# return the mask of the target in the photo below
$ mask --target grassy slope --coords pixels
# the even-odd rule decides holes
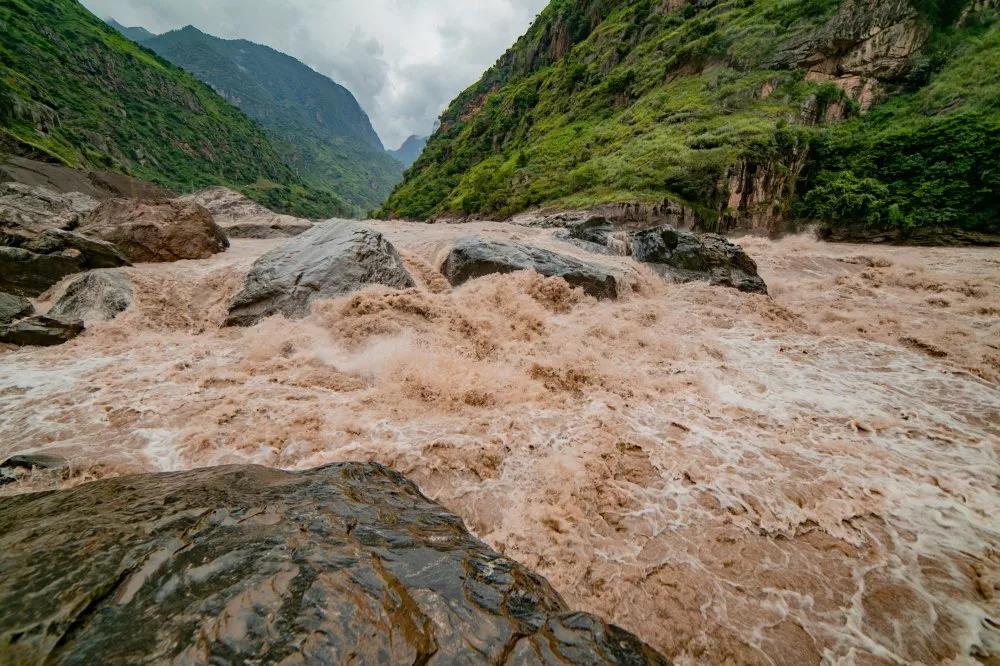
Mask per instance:
[[[402,177],[402,169],[385,151],[367,116],[350,92],[291,57],[264,46],[241,40],[222,40],[189,27],[145,41],[144,45],[207,83],[263,126],[284,160],[308,181],[335,191],[351,203],[365,209],[380,205]]]
[[[673,11],[660,10],[664,3],[641,0],[585,3],[578,0],[553,0],[524,37],[476,84],[461,94],[442,116],[442,126],[380,213],[418,218],[445,213],[507,214],[539,205],[570,207],[617,201],[660,201],[667,198],[690,204],[707,219],[725,207],[719,182],[738,160],[783,162],[815,140],[822,130],[796,123],[804,101],[814,94],[821,105],[840,100],[841,92],[832,86],[806,83],[803,71],[776,66],[780,44],[807,34],[835,13],[840,0],[727,0],[687,4]],[[977,65],[995,73],[997,63],[981,50],[969,49]],[[766,85],[775,89],[765,100],[761,92]],[[560,40],[571,48],[553,48]]]
[[[202,83],[120,35],[73,0],[4,0],[0,7],[0,134],[3,144],[19,152],[41,155],[73,167],[118,170],[183,192],[218,183],[235,187],[278,209],[313,218],[346,213],[350,208],[335,196],[304,186],[283,163],[259,127]]]

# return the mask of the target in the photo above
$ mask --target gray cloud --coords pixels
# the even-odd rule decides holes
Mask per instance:
[[[139,25],[158,33],[192,24],[204,31],[225,38],[243,38],[267,45],[292,55],[351,90],[368,113],[386,145],[394,148],[410,134],[428,134],[447,103],[482,74],[528,26],[548,0],[82,0],[84,5],[101,18],[112,17],[126,25]]]

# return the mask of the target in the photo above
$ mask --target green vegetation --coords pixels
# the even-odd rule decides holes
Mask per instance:
[[[348,214],[351,208],[334,195],[305,186],[282,161],[260,128],[201,82],[120,35],[73,0],[5,0],[0,5],[0,145],[27,155],[40,156],[77,168],[119,171],[184,192],[211,185],[226,185],[266,199],[268,204],[285,213],[319,217]]]
[[[982,22],[959,29],[953,26],[965,2],[914,0],[925,24],[938,26],[906,85],[911,89],[860,117],[857,105],[834,84],[808,81],[798,63],[799,49],[836,15],[841,0],[728,0],[688,2],[671,11],[657,0],[582,1],[553,0],[525,35],[477,83],[462,93],[441,116],[441,127],[379,214],[419,218],[443,214],[505,215],[537,206],[574,207],[610,202],[660,202],[667,198],[692,207],[709,226],[728,209],[728,177],[740,163],[766,166],[771,172],[789,172],[808,156],[805,199],[790,209],[822,219],[922,224],[932,220],[963,225],[973,207],[984,224],[996,204],[996,78],[999,61],[991,43],[994,28]],[[973,105],[970,94],[957,96],[965,81],[982,82],[982,99]],[[849,119],[841,124],[817,125],[831,106]],[[906,203],[901,199],[909,187],[922,193]],[[935,206],[949,209],[932,215],[927,209]]]
[[[797,210],[802,217],[831,223],[902,227],[942,226],[996,233],[1000,218],[1000,27],[996,21],[975,21],[964,27],[945,30],[931,43],[912,75],[928,81],[916,90],[896,95],[864,116],[831,126],[815,141],[813,174],[804,187],[805,194]]]
[[[304,180],[318,187],[334,191],[362,211],[381,204],[402,177],[403,166],[386,153],[366,114],[349,91],[295,59],[265,46],[242,40],[224,40],[201,32],[191,26],[142,41],[142,45],[193,74],[262,125],[281,157]]]

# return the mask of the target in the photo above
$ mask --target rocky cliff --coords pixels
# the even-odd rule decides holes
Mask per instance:
[[[699,227],[714,230],[748,229],[783,230],[790,222],[816,220],[835,224],[958,225],[983,226],[989,197],[971,198],[963,210],[929,219],[908,208],[907,192],[929,190],[926,173],[934,171],[947,187],[964,185],[995,197],[1000,191],[984,169],[960,165],[965,138],[947,130],[940,138],[953,154],[930,154],[918,139],[899,137],[928,163],[921,173],[901,173],[882,183],[884,172],[865,144],[845,149],[859,164],[845,163],[838,127],[849,126],[862,143],[879,144],[878,134],[891,125],[932,133],[970,113],[983,121],[969,131],[979,147],[971,160],[989,163],[998,113],[990,102],[997,89],[997,60],[991,56],[997,37],[995,1],[938,3],[915,0],[794,0],[629,2],[556,0],[550,3],[528,32],[474,85],[460,95],[442,115],[441,126],[381,213],[400,216],[471,215],[504,216],[531,208],[577,208],[609,203],[687,209]],[[805,195],[844,173],[864,180],[872,205],[838,218]],[[958,95],[952,81],[971,68],[985,71],[983,85]],[[951,105],[936,108],[921,101],[934,87]],[[878,114],[908,104],[894,124]],[[926,203],[953,208],[956,202],[940,198]],[[835,194],[849,201],[850,191]]]

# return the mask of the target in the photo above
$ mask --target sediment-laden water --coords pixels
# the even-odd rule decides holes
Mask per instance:
[[[133,471],[172,470],[239,461],[299,469],[339,460],[375,460],[403,472],[465,521],[475,535],[547,577],[572,606],[599,613],[683,663],[807,664],[973,663],[1000,655],[1000,254],[995,250],[833,246],[802,239],[743,239],[771,288],[771,298],[701,284],[671,285],[624,258],[587,257],[617,264],[634,286],[627,299],[597,302],[557,281],[526,273],[479,279],[453,291],[434,269],[448,238],[475,232],[575,251],[545,231],[494,223],[434,226],[378,223],[422,286],[403,292],[375,288],[318,306],[306,321],[268,320],[252,329],[219,329],[226,305],[252,260],[276,241],[235,241],[232,250],[211,260],[131,267],[137,302],[126,313],[59,348],[0,351],[0,456],[33,449],[59,452],[74,464],[66,485]],[[0,488],[6,494],[50,487],[40,477]]]

